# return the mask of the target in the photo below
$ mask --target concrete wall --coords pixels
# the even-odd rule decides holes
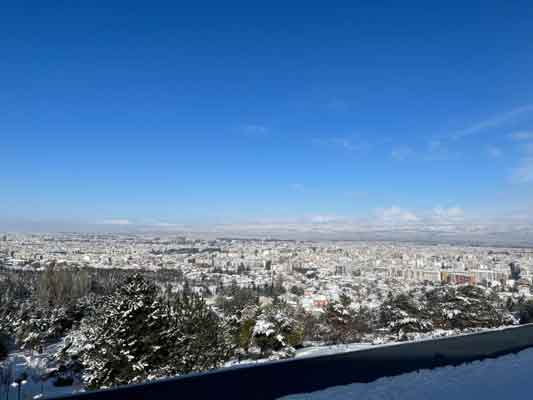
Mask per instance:
[[[360,382],[368,382],[386,376],[391,376],[415,370],[447,365],[455,365],[465,362],[517,352],[533,345],[533,324],[518,327],[461,336],[378,347],[353,352],[234,367],[210,372],[188,375],[147,384],[130,386],[69,396],[66,398],[83,400],[192,399],[273,399],[284,395],[318,390],[332,386]]]

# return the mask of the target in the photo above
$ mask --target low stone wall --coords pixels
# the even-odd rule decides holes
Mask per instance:
[[[533,325],[521,326],[473,334],[383,346],[339,354],[293,359],[282,361],[240,366],[164,380],[152,383],[128,386],[112,389],[85,393],[61,398],[87,400],[190,399],[272,399],[289,394],[308,392],[333,386],[361,382],[369,382],[382,377],[396,375],[417,370],[457,364],[516,352],[533,346]]]

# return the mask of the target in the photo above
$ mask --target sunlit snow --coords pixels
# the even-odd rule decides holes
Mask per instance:
[[[358,383],[341,386],[337,386],[316,392],[286,396],[283,400],[314,400],[381,399],[449,400],[494,399],[507,399],[530,398],[531,372],[533,368],[533,349],[528,349],[516,354],[512,354],[493,359],[488,359],[460,365],[456,367],[450,366],[438,368],[431,370],[423,370],[392,377],[381,378],[371,383]]]

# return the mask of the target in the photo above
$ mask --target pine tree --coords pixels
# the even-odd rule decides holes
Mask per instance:
[[[333,344],[344,343],[350,343],[358,341],[362,333],[368,332],[368,322],[365,315],[356,311],[352,306],[352,299],[343,292],[338,301],[330,302],[326,307],[322,316],[323,332],[321,332],[322,337],[328,342]]]
[[[172,298],[163,299],[157,287],[139,275],[133,275],[117,291],[103,302],[95,316],[82,327],[83,338],[80,359],[85,368],[85,375],[88,386],[98,388],[133,383],[217,367],[230,358],[232,349],[229,336],[219,317],[208,307],[203,299],[197,295],[184,293]]]
[[[165,329],[164,308],[158,296],[156,287],[147,281],[140,275],[136,274],[127,280],[113,295],[106,299],[94,319],[85,324],[83,332],[86,339],[86,344],[81,354],[81,360],[86,369],[87,384],[91,387],[104,387],[141,381],[147,378],[151,370],[160,363],[161,359],[164,355],[160,343],[160,332]]]
[[[396,334],[399,339],[403,340],[407,339],[407,335],[412,333],[427,332],[431,331],[433,327],[429,312],[425,303],[419,299],[420,294],[413,291],[409,293],[402,293],[396,296],[390,294],[380,308],[379,313],[379,320],[381,325],[392,333]]]
[[[195,294],[187,295],[183,294],[176,297],[171,307],[168,326],[162,334],[162,341],[166,347],[167,357],[164,370],[169,374],[179,374],[206,370],[220,366],[230,358],[232,350],[231,341],[227,328],[223,325],[222,321],[206,304],[204,299]]]
[[[276,358],[285,358],[294,355],[294,349],[302,344],[304,331],[303,326],[295,317],[293,310],[285,304],[280,302],[276,302],[261,309],[254,326],[252,333],[252,340],[260,349],[262,357],[272,355]]]

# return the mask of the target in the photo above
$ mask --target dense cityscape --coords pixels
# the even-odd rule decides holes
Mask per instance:
[[[0,235],[0,354],[2,358],[2,390],[8,395],[19,390],[35,395],[57,394],[145,381],[238,364],[338,352],[390,343],[466,333],[529,322],[533,313],[531,286],[533,249],[460,245],[362,241],[308,241],[222,238],[205,240],[167,233],[145,234],[112,233],[14,234]],[[205,353],[206,342],[211,350]]]

